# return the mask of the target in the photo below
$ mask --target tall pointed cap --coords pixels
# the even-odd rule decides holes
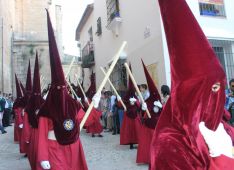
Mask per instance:
[[[36,52],[35,64],[34,69],[33,85],[33,93],[41,93],[40,79],[39,66],[38,57],[38,53]]]
[[[171,65],[172,83],[174,83],[183,80],[190,79],[198,77],[206,77],[210,75],[217,75],[225,76],[224,72],[211,46],[190,9],[189,8],[185,0],[159,0],[160,7],[166,35],[169,53],[170,55]]]
[[[87,97],[90,99],[93,97],[96,92],[96,86],[95,73],[92,72],[90,76],[90,83],[91,83],[89,88],[86,93]]]
[[[48,32],[49,46],[50,55],[51,75],[52,82],[45,102],[40,109],[38,115],[50,118],[53,122],[53,125],[56,139],[60,145],[66,145],[71,144],[75,142],[79,139],[79,123],[77,118],[77,114],[80,109],[79,103],[70,96],[68,92],[64,75],[57,47],[53,30],[48,11],[46,11],[47,13]]]
[[[65,85],[66,83],[64,75],[60,58],[58,50],[54,33],[52,25],[48,11],[49,10],[46,10],[47,14],[48,33],[49,47],[50,58],[51,74],[51,79],[52,77],[51,84],[54,85]]]
[[[22,92],[23,96],[27,95],[26,94],[26,90],[21,81],[20,83],[19,81]]]
[[[23,97],[23,95],[21,89],[20,84],[18,80],[16,73],[15,76],[16,90],[17,98],[19,98]]]
[[[152,102],[156,101],[157,100],[161,101],[161,98],[157,88],[153,80],[146,67],[142,59],[141,59],[144,70],[145,75],[147,82],[148,87],[150,94],[150,95],[149,99],[153,101]]]
[[[130,97],[132,97],[136,98],[135,92],[136,92],[132,81],[129,75],[128,84],[128,89],[124,98],[124,101],[128,102]],[[132,72],[132,70],[131,65],[129,62],[129,67]]]
[[[32,83],[31,72],[30,59],[29,61],[27,74],[26,85],[26,91],[28,92],[32,92]]]
[[[31,95],[25,108],[25,110],[28,114],[28,120],[30,125],[34,128],[38,128],[38,117],[36,113],[35,113],[41,106],[44,102],[44,101],[41,95],[40,77],[39,69],[38,54],[36,51],[36,55],[34,69],[33,86],[33,93]]]

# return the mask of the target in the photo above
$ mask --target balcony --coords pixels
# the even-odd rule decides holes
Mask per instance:
[[[111,30],[117,37],[119,34],[119,28],[122,22],[122,18],[120,16],[119,1],[117,0],[108,0],[106,1],[107,7],[107,26],[106,26],[108,30]]]
[[[88,42],[82,50],[82,67],[84,68],[88,68],[92,67],[95,63],[94,58],[94,46],[92,42]]]

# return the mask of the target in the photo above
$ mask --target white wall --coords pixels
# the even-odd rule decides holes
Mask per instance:
[[[186,0],[196,18],[197,19],[205,34],[208,38],[225,39],[234,39],[234,11],[233,9],[234,5],[234,1],[232,0],[224,0],[226,15],[226,17],[222,18],[223,17],[204,16],[202,16],[200,15],[199,6],[198,0]]]
[[[100,66],[107,66],[108,63],[112,58],[117,51],[123,41],[126,40],[128,43],[127,48],[124,50],[128,57],[128,61],[130,61],[132,65],[132,69],[136,79],[139,84],[145,82],[143,68],[141,65],[141,58],[144,60],[146,65],[157,63],[158,67],[157,71],[159,78],[159,85],[166,83],[165,72],[165,67],[164,63],[162,42],[159,12],[158,6],[155,0],[147,0],[149,1],[142,0],[134,1],[136,0],[120,1],[120,15],[123,20],[119,32],[119,36],[117,37],[109,30],[105,28],[107,24],[106,1],[104,0],[96,0],[94,3],[94,20],[95,22],[93,30],[96,31],[96,21],[100,16],[102,20],[102,28],[103,32],[100,37],[94,36],[95,47],[96,69],[98,70]],[[100,83],[103,77],[102,73],[96,70],[97,74],[97,84],[101,84]],[[150,37],[144,39],[144,33],[147,26],[150,30]]]

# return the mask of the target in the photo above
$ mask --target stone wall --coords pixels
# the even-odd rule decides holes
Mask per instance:
[[[0,91],[7,93],[12,93],[12,82],[11,57],[12,57],[11,52],[11,47],[12,33],[14,26],[14,17],[15,11],[14,9],[15,1],[11,0],[0,0]]]

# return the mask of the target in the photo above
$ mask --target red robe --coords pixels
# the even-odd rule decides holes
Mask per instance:
[[[103,130],[103,128],[100,122],[100,118],[102,114],[100,111],[94,108],[91,111],[91,112],[86,121],[84,127],[85,125],[86,131],[87,133],[98,134],[100,134]],[[83,109],[87,110],[89,106],[85,101],[84,107],[86,107]],[[89,102],[91,102],[90,100]]]
[[[14,108],[15,115],[14,130],[14,142],[19,142],[20,140],[21,133],[21,129],[19,127],[20,124],[23,124],[22,110],[24,109],[20,108],[16,108],[15,110]]]
[[[88,170],[83,150],[82,145],[80,139],[78,139],[75,143],[68,145],[60,145],[56,140],[52,140],[48,139],[48,132],[52,130],[53,130],[53,124],[51,120],[45,117],[40,117],[39,120],[39,137],[38,144],[39,148],[38,149],[37,162],[40,164],[41,161],[45,161],[47,160],[50,162],[51,170]]]
[[[140,163],[149,164],[150,162],[150,147],[154,132],[154,129],[152,129],[147,127],[143,124],[139,123],[140,124],[138,128],[138,145],[137,154],[136,163]],[[139,117],[137,118],[139,122],[141,121]]]
[[[30,164],[32,170],[42,170],[42,168],[39,162],[37,162],[38,158],[37,160],[38,146],[38,142],[39,138],[38,129],[34,128],[31,129],[31,133],[29,147],[28,157]]]
[[[233,170],[234,168],[234,159],[228,157],[223,155],[221,155],[221,156],[213,158],[211,158],[211,160],[209,170]]]
[[[22,133],[20,141],[20,153],[24,153],[28,154],[29,145],[30,137],[31,127],[28,120],[28,113],[26,112],[24,112],[23,117],[23,126]]]
[[[137,118],[137,117],[131,117],[127,115],[127,112],[124,112],[123,121],[120,132],[120,145],[137,144],[138,142],[138,130],[137,132],[140,122]],[[137,106],[130,106],[127,108],[132,107],[136,107],[137,110],[139,106],[139,104],[137,104]],[[133,113],[137,116],[137,112],[135,113]]]
[[[87,133],[98,134],[102,133],[103,129],[103,128],[100,122],[100,118],[102,114],[100,111],[94,108],[93,108],[85,124],[87,132]]]

